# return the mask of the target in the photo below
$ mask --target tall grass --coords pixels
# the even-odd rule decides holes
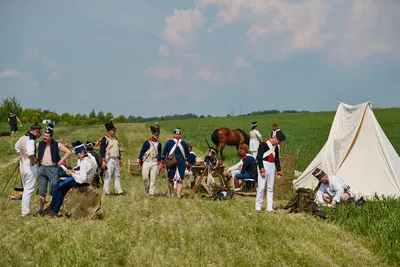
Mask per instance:
[[[370,247],[379,254],[394,262],[400,263],[400,199],[396,198],[376,197],[359,208],[354,205],[339,205],[334,209],[324,209],[331,221],[343,227],[347,230],[356,234],[367,237],[368,242]]]
[[[126,149],[122,171],[122,185],[126,195],[120,196],[102,197],[103,220],[75,220],[63,218],[34,217],[22,219],[20,215],[20,201],[8,201],[1,197],[0,202],[0,231],[2,238],[0,245],[0,266],[83,266],[238,266],[382,266],[398,264],[398,241],[383,245],[391,236],[398,240],[395,223],[399,221],[399,203],[391,200],[367,203],[362,209],[346,213],[346,207],[340,207],[328,215],[333,223],[301,214],[293,215],[281,210],[276,214],[254,212],[254,199],[238,197],[228,201],[214,201],[201,199],[201,191],[193,200],[186,197],[191,191],[186,180],[184,189],[185,199],[167,199],[167,179],[159,178],[157,185],[158,198],[150,199],[145,197],[142,178],[128,173],[127,161],[136,161],[142,143],[149,138],[148,124],[118,124],[117,136]],[[209,138],[214,129],[222,126],[247,129],[253,120],[258,120],[263,137],[269,135],[270,124],[276,120],[289,138],[285,146],[301,149],[298,169],[303,170],[325,143],[334,113],[312,113],[308,114],[284,114],[247,117],[215,118],[161,122],[161,141],[164,145],[171,136],[172,130],[178,126],[182,127],[184,140],[193,141],[195,152],[201,156],[208,150],[204,138]],[[78,127],[56,125],[55,134],[56,139],[70,140],[95,141],[105,133],[104,126]],[[391,110],[379,110],[375,113],[382,118],[381,125],[398,151],[400,130],[397,126],[400,120]],[[14,167],[10,165],[0,169],[0,189],[4,187]],[[234,148],[227,148],[225,165],[229,166],[237,161]],[[0,150],[0,164],[8,163],[8,158],[16,156],[13,151]],[[2,137],[0,144],[4,148],[15,144],[16,138]],[[35,194],[31,203],[32,212],[37,211],[39,200]],[[360,232],[357,225],[370,221],[374,223]],[[382,207],[369,209],[370,205],[382,205]],[[10,193],[10,184],[5,193]],[[101,188],[96,191],[101,193]]]

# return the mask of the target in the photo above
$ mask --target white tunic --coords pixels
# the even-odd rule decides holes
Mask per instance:
[[[323,184],[322,183],[316,195],[316,202],[319,203],[324,203],[323,197],[323,193],[326,192],[334,198],[331,200],[336,202],[336,203],[340,202],[340,198],[343,193],[344,193],[344,189],[346,188],[346,183],[340,178],[336,176],[329,176],[329,185]]]
[[[262,136],[258,130],[256,129],[254,129],[250,131],[250,136],[249,151],[252,152],[258,151],[258,147],[261,140],[262,140]]]
[[[81,161],[80,166],[80,170],[73,173],[72,176],[76,182],[80,184],[87,183],[91,184],[94,175],[95,169],[95,165],[93,161],[90,157],[84,157]]]

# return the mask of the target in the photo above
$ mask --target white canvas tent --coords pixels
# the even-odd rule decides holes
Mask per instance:
[[[294,180],[293,184],[296,189],[302,187],[314,189],[318,184],[318,180],[311,174],[316,167],[323,169],[328,175],[336,175],[343,179],[350,187],[351,191],[358,195],[371,196],[375,194],[400,197],[400,158],[393,147],[380,126],[371,108],[371,102],[367,102],[359,105],[353,106],[342,103],[339,104],[327,141],[319,153],[298,179]]]

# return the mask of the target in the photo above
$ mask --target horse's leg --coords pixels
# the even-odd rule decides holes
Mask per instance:
[[[224,160],[223,152],[225,145],[225,143],[221,142],[220,146],[220,150],[221,160]]]

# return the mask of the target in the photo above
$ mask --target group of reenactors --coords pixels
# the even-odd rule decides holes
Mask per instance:
[[[100,173],[104,173],[104,182],[103,191],[106,196],[110,195],[110,191],[111,179],[114,178],[114,183],[115,193],[119,195],[123,194],[120,181],[120,168],[122,165],[122,159],[120,149],[120,145],[116,136],[116,129],[112,121],[104,125],[107,132],[100,142],[100,156],[93,151],[94,145],[92,142],[88,141],[84,144],[79,140],[72,143],[73,151],[76,155],[78,159],[77,165],[73,168],[67,165],[67,159],[71,156],[71,151],[63,144],[54,140],[54,124],[48,124],[44,132],[42,141],[35,142],[42,134],[42,128],[38,123],[34,124],[26,134],[18,139],[15,145],[15,150],[20,155],[19,166],[21,179],[23,187],[22,202],[22,217],[30,216],[30,200],[35,191],[36,184],[40,203],[40,207],[36,214],[41,215],[58,216],[65,196],[71,188],[86,187],[91,186]],[[51,201],[47,207],[44,207],[47,202],[46,196],[49,190],[52,197]],[[62,158],[60,152],[64,152]]]
[[[120,179],[120,169],[123,163],[118,139],[116,137],[116,129],[112,121],[105,124],[106,134],[100,141],[100,155],[93,151],[94,144],[88,140],[85,144],[78,140],[72,143],[73,151],[79,160],[75,168],[68,167],[66,163],[72,152],[63,144],[53,139],[54,125],[50,123],[45,129],[42,142],[35,142],[42,134],[42,127],[37,124],[33,125],[27,134],[19,138],[15,145],[15,149],[20,156],[19,166],[21,178],[24,190],[22,196],[22,216],[30,216],[30,200],[35,190],[36,184],[38,185],[37,192],[39,196],[40,207],[36,214],[43,215],[58,216],[64,198],[68,192],[72,188],[89,186],[104,173],[103,194],[109,197],[112,177],[114,182],[115,194],[119,195],[123,194]],[[255,182],[257,193],[255,204],[255,211],[260,213],[263,202],[265,187],[267,187],[267,200],[266,211],[275,212],[273,208],[273,190],[275,177],[281,179],[280,154],[280,143],[287,138],[274,122],[272,126],[271,138],[263,140],[255,121],[250,132],[249,150],[246,146],[240,146],[238,150],[239,162],[228,169],[225,175],[232,178],[231,190],[239,191],[243,180],[251,180]],[[161,171],[167,170],[169,197],[183,197],[183,182],[185,175],[189,175],[193,183],[192,166],[196,164],[196,155],[192,150],[191,145],[182,140],[182,131],[179,127],[173,131],[172,138],[166,142],[163,149],[159,141],[160,131],[159,124],[150,127],[151,137],[143,143],[137,162],[137,167],[141,167],[146,196],[155,197],[157,180]],[[320,169],[314,171],[315,177],[323,184],[318,192],[316,201],[334,204],[351,196],[344,191],[344,182],[336,177],[329,177]],[[52,199],[49,205],[45,208],[49,188]],[[60,152],[64,152],[62,158]]]

